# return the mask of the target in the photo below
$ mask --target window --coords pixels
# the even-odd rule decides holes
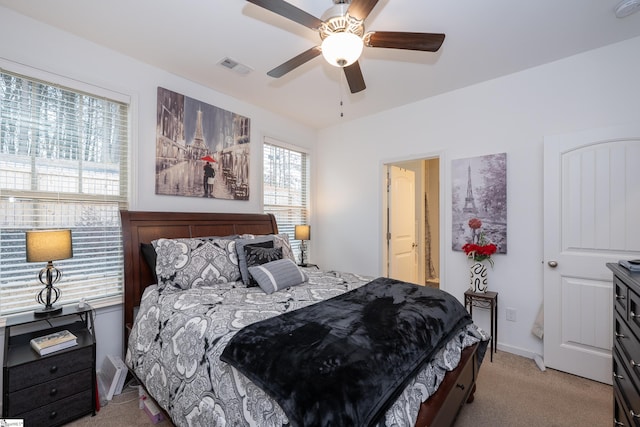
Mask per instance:
[[[295,225],[308,224],[309,164],[309,156],[304,150],[285,146],[284,144],[271,139],[265,138],[263,151],[264,161],[263,171],[264,177],[263,192],[265,213],[273,213],[277,221],[279,232],[288,234],[294,253],[299,254],[299,241],[294,240],[294,231]]]
[[[128,98],[114,93],[116,100],[103,96],[106,90],[96,88],[100,96],[1,70],[0,75],[0,315],[41,308],[34,298],[43,287],[36,276],[47,263],[26,263],[25,231],[33,229],[72,229],[73,258],[53,262],[64,273],[62,278],[55,286],[62,292],[56,305],[68,304],[84,298],[88,301],[122,295],[123,283],[123,262],[119,210],[127,207]]]

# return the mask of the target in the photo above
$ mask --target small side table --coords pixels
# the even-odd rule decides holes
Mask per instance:
[[[93,320],[93,312],[91,308],[79,308],[76,304],[64,306],[61,313],[50,314],[45,317],[37,317],[31,312],[6,317],[4,344],[2,418],[22,418],[26,426],[59,426],[88,414],[96,415],[96,344]],[[31,348],[30,340],[35,338],[66,329],[77,337],[77,345],[42,356]]]
[[[465,308],[467,308],[471,316],[473,316],[473,307],[477,307],[491,310],[490,311],[490,324],[491,330],[490,355],[491,363],[493,360],[493,353],[497,352],[498,317],[497,315],[498,311],[498,292],[488,291],[485,293],[476,293],[468,289],[465,293]]]

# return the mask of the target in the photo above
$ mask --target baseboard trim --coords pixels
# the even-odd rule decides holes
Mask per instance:
[[[530,350],[525,349],[513,346],[498,343],[497,347],[498,351],[504,351],[510,353],[527,358],[531,359],[535,359],[538,354]]]

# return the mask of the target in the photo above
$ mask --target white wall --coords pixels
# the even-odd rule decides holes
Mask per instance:
[[[316,138],[316,132],[310,128],[210,89],[201,86],[51,27],[42,24],[0,6],[0,60],[7,60],[128,95],[132,98],[132,162],[129,170],[133,188],[129,210],[208,212],[262,212],[262,139],[264,135],[312,149]],[[251,118],[251,153],[250,166],[251,192],[249,201],[214,200],[198,198],[163,196],[155,196],[155,135],[157,91],[159,86]],[[97,334],[97,359],[99,368],[106,354],[123,354],[122,343],[122,307],[98,309],[96,324]],[[229,78],[243,78],[230,72]],[[34,269],[34,280],[38,271]]]
[[[639,119],[640,107],[640,88],[635,84],[640,73],[640,37],[632,40],[406,106],[322,131],[318,139],[320,150],[314,152],[313,225],[315,238],[311,241],[313,260],[326,269],[336,269],[376,275],[382,271],[381,247],[382,163],[440,155],[444,189],[441,221],[443,225],[441,271],[442,287],[461,298],[467,283],[467,262],[462,253],[451,251],[450,160],[507,151],[508,169],[508,231],[509,253],[495,258],[497,264],[491,274],[491,288],[500,292],[500,346],[520,354],[542,353],[540,342],[529,333],[542,298],[542,217],[543,137],[547,135],[629,122]],[[130,95],[133,100],[134,121],[131,175],[133,189],[130,210],[161,210],[244,212],[261,212],[261,141],[263,135],[312,148],[317,138],[313,130],[263,110],[24,17],[0,6],[0,57],[9,60]],[[249,201],[227,201],[155,196],[154,184],[156,86],[161,86],[251,118],[251,197]],[[108,354],[122,354],[121,308],[98,309],[98,364]],[[507,306],[517,309],[518,322],[505,322],[504,311]],[[488,329],[488,321],[478,309],[478,322]]]
[[[377,275],[382,273],[382,164],[403,159],[428,157],[430,153],[440,153],[444,201],[441,212],[443,257],[441,261],[441,287],[461,299],[468,283],[468,263],[463,253],[451,251],[451,160],[501,152],[507,152],[508,196],[508,254],[495,256],[495,267],[490,273],[490,289],[499,292],[499,347],[520,354],[542,353],[542,343],[529,332],[543,298],[543,138],[548,135],[637,121],[640,116],[640,54],[640,37],[539,67],[453,92],[321,131],[318,140],[316,187],[316,219],[313,245],[314,261],[327,268]],[[479,325],[489,330],[488,319],[484,310],[475,310]],[[505,307],[517,309],[517,322],[506,322]]]

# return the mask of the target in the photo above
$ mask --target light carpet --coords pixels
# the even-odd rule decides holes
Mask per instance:
[[[525,427],[587,427],[610,426],[613,422],[613,392],[611,386],[551,369],[541,371],[533,360],[500,351],[494,354],[494,362],[491,363],[487,354],[479,372],[475,399],[472,403],[464,405],[455,425],[457,427],[490,427],[494,426]]]
[[[454,427],[494,427],[499,426],[520,427],[566,427],[581,426],[595,427],[612,425],[613,417],[613,394],[611,386],[550,369],[541,372],[533,360],[503,352],[494,353],[493,364],[487,354],[479,373],[474,402],[464,405]],[[149,426],[153,425],[146,413],[138,408],[138,389],[127,388],[122,394],[117,396],[99,411],[95,417],[87,416],[68,425],[76,427],[87,426],[110,427],[133,426]],[[166,420],[156,425],[160,427],[172,427],[171,423]]]

